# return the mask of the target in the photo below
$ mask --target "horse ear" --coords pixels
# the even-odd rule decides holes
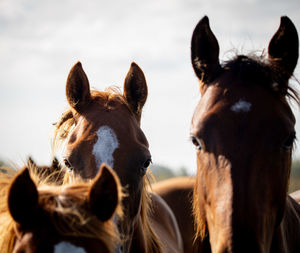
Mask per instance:
[[[211,30],[209,24],[209,20],[207,16],[204,16],[199,22],[194,30],[192,37],[191,48],[191,59],[194,70],[197,76],[202,82],[207,83],[211,82],[215,78],[215,74],[220,67],[219,60],[219,45],[217,40],[215,36]]]
[[[91,99],[89,82],[80,62],[77,62],[71,69],[67,79],[66,88],[66,95],[68,102],[76,111],[80,111],[84,105],[88,103]]]
[[[290,19],[286,16],[282,16],[280,25],[277,31],[272,38],[269,44],[268,51],[269,56],[269,60],[280,68],[280,70],[284,72],[284,75],[288,80],[293,73],[293,72],[297,64],[299,53],[299,41],[297,31],[294,25]]]
[[[37,167],[36,163],[35,162],[31,156],[29,156],[27,160],[27,166],[30,167]]]
[[[148,93],[148,90],[145,77],[143,72],[139,66],[135,63],[133,61],[125,79],[124,86],[124,95],[131,109],[136,115],[140,116],[142,111],[142,109],[146,101]]]
[[[52,167],[54,170],[55,171],[60,171],[62,169],[58,160],[55,156],[52,161],[51,169]]]
[[[89,190],[88,199],[89,204],[94,214],[102,221],[106,221],[111,218],[115,211],[119,202],[120,195],[119,193],[120,183],[118,178],[115,173],[110,167],[103,163]]]
[[[10,213],[14,220],[22,225],[30,225],[36,218],[38,207],[38,192],[35,184],[32,180],[30,176],[28,168],[26,167],[19,172],[16,176],[11,184],[9,191],[8,198],[8,206]]]

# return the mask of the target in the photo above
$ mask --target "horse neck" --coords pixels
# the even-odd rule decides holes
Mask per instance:
[[[129,252],[135,252],[156,253],[161,253],[162,251],[160,244],[156,235],[150,225],[149,219],[148,216],[146,221],[140,212],[140,215],[134,227],[134,229],[132,235]]]
[[[293,199],[289,196],[287,196],[286,199],[285,209],[283,218],[279,226],[274,233],[271,249],[271,252],[300,252],[299,242],[300,234],[300,205]]]
[[[127,226],[125,234],[125,238],[124,247],[122,247],[126,250],[122,253],[133,252],[157,253],[162,253],[161,245],[158,238],[152,228],[149,215],[151,211],[152,203],[151,198],[148,191],[144,186],[141,202],[141,207],[139,212],[136,217],[136,219],[130,221],[129,224],[127,221]]]

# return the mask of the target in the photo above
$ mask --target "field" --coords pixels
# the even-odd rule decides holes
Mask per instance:
[[[178,170],[175,170],[166,166],[156,165],[152,165],[151,170],[153,174],[155,177],[156,181],[160,181],[169,178],[179,176],[191,176],[188,172],[186,168],[183,167]],[[289,193],[290,193],[296,190],[300,189],[300,160],[294,160],[292,166],[289,188]]]

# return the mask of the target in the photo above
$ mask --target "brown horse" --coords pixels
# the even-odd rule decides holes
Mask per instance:
[[[71,69],[68,77],[66,87],[66,95],[70,108],[63,115],[57,125],[56,136],[53,140],[57,143],[66,140],[65,155],[65,164],[69,169],[85,178],[93,178],[97,173],[99,164],[105,162],[113,168],[120,178],[122,185],[126,190],[127,196],[123,199],[124,213],[124,219],[119,222],[120,233],[125,236],[123,245],[121,246],[123,253],[132,252],[181,252],[182,243],[180,234],[176,220],[172,212],[165,202],[158,195],[148,192],[147,169],[151,162],[151,157],[148,142],[140,127],[141,113],[147,98],[147,86],[143,71],[133,62],[125,79],[123,95],[116,89],[111,88],[103,92],[90,90],[89,82],[80,62]]]
[[[172,210],[178,222],[179,228],[182,236],[184,249],[184,253],[193,253],[206,252],[209,243],[208,241],[202,242],[199,238],[195,238],[196,232],[194,222],[192,201],[193,197],[193,190],[195,183],[195,177],[175,177],[158,182],[152,185],[152,190],[161,197],[165,200]]]
[[[107,166],[103,165],[100,169],[98,174],[92,182],[78,182],[73,184],[60,186],[45,184],[45,181],[38,179],[38,184],[34,181],[41,175],[30,175],[31,168],[26,167],[13,177],[6,174],[1,174],[0,183],[1,188],[0,215],[1,226],[0,229],[0,244],[1,252],[8,253],[20,253],[49,252],[59,253],[66,252],[89,253],[97,252],[110,253],[115,253],[120,240],[114,220],[117,215],[122,216],[122,209],[120,205],[122,195],[120,182],[114,171]]]
[[[64,167],[62,166],[61,165],[56,157],[54,157],[52,163],[50,167],[45,165],[37,165],[33,159],[31,158],[33,157],[28,157],[27,162],[27,166],[31,168],[32,172],[36,175],[38,175],[38,179],[42,181],[46,181],[49,183],[54,183],[58,185],[60,185],[64,184],[64,180],[69,181],[66,179],[65,172],[66,172]]]
[[[193,68],[200,82],[200,92],[202,96],[195,110],[191,125],[191,139],[196,148],[197,160],[197,180],[194,191],[194,206],[199,235],[203,236],[208,233],[212,252],[300,252],[300,207],[287,193],[291,164],[292,149],[295,138],[295,119],[287,99],[292,97],[298,101],[296,92],[287,84],[297,64],[299,43],[296,28],[288,17],[282,17],[280,27],[269,43],[267,58],[263,57],[238,55],[232,60],[220,65],[219,60],[219,46],[216,38],[210,29],[208,17],[204,17],[197,25],[192,36],[191,54]]]

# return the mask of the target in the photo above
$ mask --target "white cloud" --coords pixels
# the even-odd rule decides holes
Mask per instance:
[[[219,40],[222,55],[233,47],[247,51],[266,47],[269,40],[278,27],[281,15],[289,15],[300,30],[299,2],[295,0],[291,1],[240,1],[236,0],[226,1],[217,0],[211,1],[199,0],[112,1],[50,0],[44,1],[26,0],[0,0],[0,114],[5,116],[6,124],[2,124],[0,134],[0,154],[8,158],[20,154],[23,158],[32,152],[37,160],[41,157],[42,162],[46,163],[49,152],[48,132],[51,124],[66,106],[64,95],[64,86],[69,69],[77,60],[81,60],[90,80],[92,86],[100,89],[113,84],[121,85],[130,65],[130,61],[136,61],[144,70],[149,86],[149,99],[146,105],[142,124],[149,140],[154,162],[161,162],[177,167],[184,165],[191,168],[195,166],[194,153],[188,140],[190,119],[198,97],[197,82],[190,63],[190,41],[192,32],[197,22],[205,15],[209,15],[211,27]]]

